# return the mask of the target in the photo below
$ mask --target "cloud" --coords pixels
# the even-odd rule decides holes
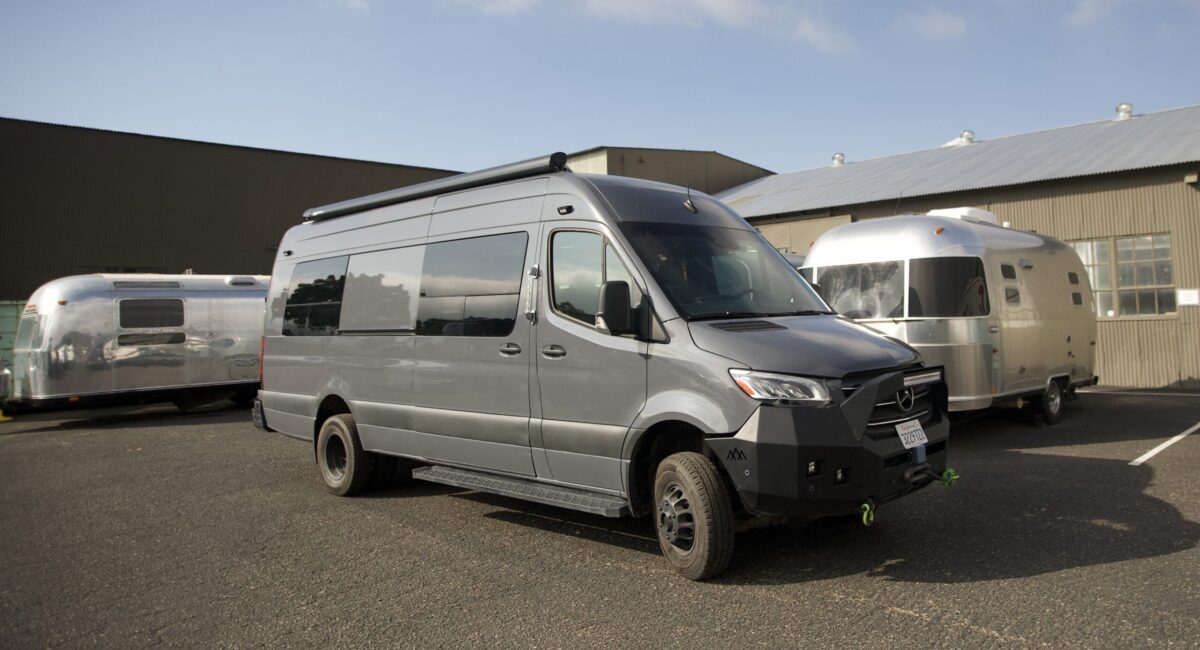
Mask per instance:
[[[529,12],[539,0],[455,0],[455,2],[472,7],[488,15],[510,15]]]
[[[910,12],[899,17],[894,23],[895,27],[906,32],[913,32],[928,39],[943,40],[953,40],[962,38],[966,32],[966,19],[962,16],[934,8],[930,8],[921,12]]]
[[[699,30],[711,25],[731,29],[750,31],[801,42],[825,53],[840,53],[854,50],[854,41],[850,36],[798,7],[796,2],[784,0],[570,0],[585,13],[602,19],[646,25],[666,25]],[[453,0],[489,14],[514,14],[531,10],[540,0]]]
[[[365,12],[369,13],[371,10],[371,0],[341,0],[343,5],[348,9],[359,12]]]
[[[1106,18],[1122,0],[1077,0],[1071,12],[1065,17],[1064,22],[1070,26],[1084,26],[1096,23]]]

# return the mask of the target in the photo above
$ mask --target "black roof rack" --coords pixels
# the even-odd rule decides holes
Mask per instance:
[[[566,165],[567,157],[562,151],[550,155],[435,180],[309,209],[302,214],[306,222],[316,222],[379,207],[430,196],[526,177],[569,170]]]

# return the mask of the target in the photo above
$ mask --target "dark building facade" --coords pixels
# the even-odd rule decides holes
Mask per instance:
[[[452,171],[285,152],[0,118],[0,301],[23,301],[43,282],[67,275],[97,272],[132,272],[270,274],[276,245],[287,228],[300,222],[305,208],[452,175]]]

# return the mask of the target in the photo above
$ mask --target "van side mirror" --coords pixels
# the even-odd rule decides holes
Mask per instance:
[[[596,327],[599,332],[615,335],[629,334],[638,332],[634,326],[630,304],[630,290],[628,284],[624,281],[609,281],[602,284],[599,293],[599,310],[596,316]]]

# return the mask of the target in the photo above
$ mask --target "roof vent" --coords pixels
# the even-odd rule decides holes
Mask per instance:
[[[249,276],[227,276],[224,281],[228,286],[256,286],[256,278]]]
[[[948,147],[963,146],[973,144],[975,140],[975,133],[971,130],[967,129],[961,131],[957,137],[943,144],[942,147]]]
[[[1116,111],[1117,115],[1115,119],[1117,121],[1127,120],[1133,118],[1133,105],[1130,103],[1124,102],[1116,105]]]
[[[999,219],[995,214],[989,211],[971,207],[959,207],[954,208],[930,210],[927,214],[931,216],[935,216],[955,218],[966,221],[999,225]]]
[[[832,167],[839,167],[844,166],[845,162],[845,156],[843,152],[838,152],[832,155]]]

